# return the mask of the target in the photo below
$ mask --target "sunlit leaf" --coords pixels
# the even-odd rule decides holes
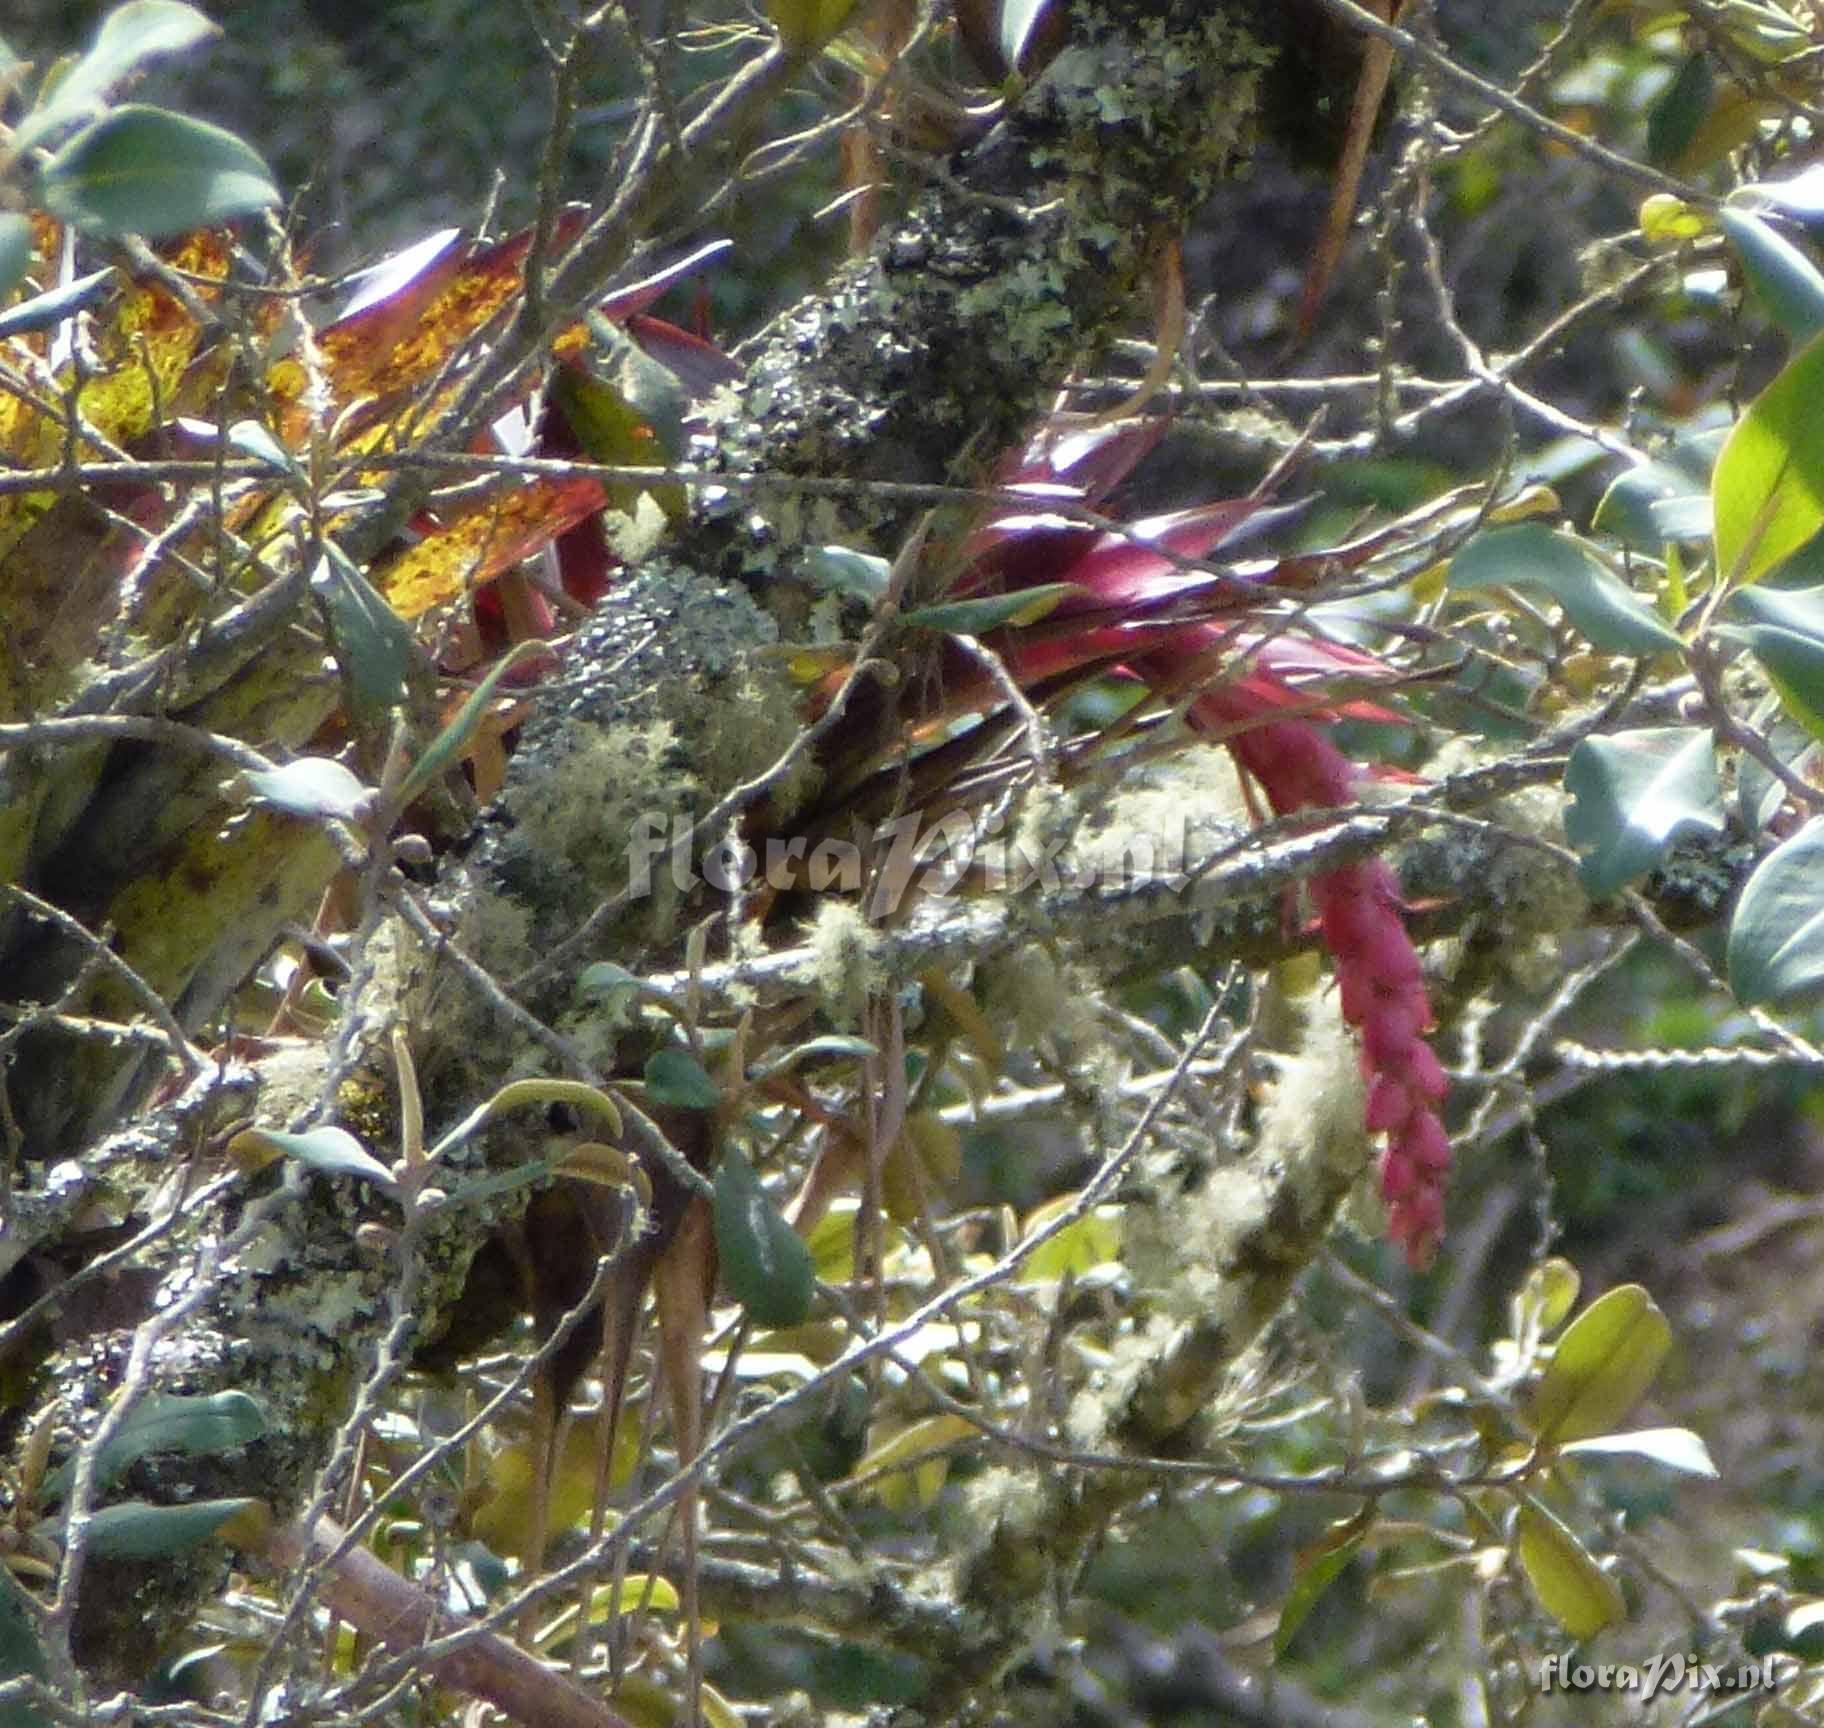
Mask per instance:
[[[601,1627],[615,1615],[629,1615],[637,1610],[667,1615],[679,1614],[683,1603],[675,1586],[662,1576],[631,1571],[617,1584],[598,1585],[591,1594],[588,1624]],[[579,1617],[577,1606],[573,1603],[535,1633],[532,1642],[541,1652],[556,1653],[576,1633]]]
[[[244,779],[251,793],[259,800],[294,815],[358,821],[371,811],[374,793],[345,765],[324,757],[301,757],[276,769],[246,773]]]
[[[1741,417],[1719,457],[1712,482],[1717,570],[1730,582],[1752,583],[1811,540],[1824,525],[1824,427],[1815,409],[1824,395],[1824,342],[1814,341],[1793,358]]]
[[[1507,587],[1544,592],[1558,603],[1570,623],[1596,647],[1619,654],[1646,654],[1683,648],[1682,640],[1656,613],[1576,539],[1534,522],[1495,528],[1476,537],[1453,558],[1447,581],[1451,588]]]
[[[1739,195],[1753,197],[1802,220],[1824,219],[1824,164],[1813,164],[1784,180],[1751,182],[1739,188]]]
[[[191,117],[140,104],[121,106],[89,125],[58,150],[40,173],[41,194],[45,207],[64,221],[103,235],[137,234],[154,239],[216,224],[275,206],[281,200],[270,171],[258,153],[233,134]]]
[[[1743,1004],[1802,1005],[1824,998],[1824,818],[1814,818],[1759,863],[1741,892],[1731,921],[1727,949],[1727,968],[1731,990]]]
[[[722,1276],[731,1294],[762,1326],[792,1326],[804,1321],[810,1310],[814,1279],[812,1259],[805,1245],[768,1198],[753,1167],[737,1146],[726,1147],[716,1170],[713,1215]]]
[[[426,659],[409,626],[396,614],[353,562],[331,542],[311,579],[311,588],[324,601],[336,661],[345,678],[349,701],[357,713],[374,723],[407,701],[413,667]]]
[[[1643,201],[1638,212],[1638,222],[1644,237],[1653,245],[1662,246],[1682,244],[1701,236],[1710,225],[1704,213],[1681,199],[1668,194],[1653,194]]]
[[[871,603],[879,599],[887,590],[891,567],[886,559],[838,545],[812,548],[804,557],[804,567],[807,575],[819,588]]]
[[[1027,48],[1050,0],[1001,0],[999,20],[999,43],[1005,65],[1011,69],[1019,69]]]
[[[531,233],[525,231],[485,247],[428,246],[425,254],[389,261],[389,273],[367,287],[343,316],[318,333],[317,341],[334,401],[343,408],[362,400],[370,405],[352,424],[378,418],[396,397],[435,378],[464,346],[520,292]],[[275,396],[287,403],[301,403],[310,377],[296,358],[275,365],[269,381]],[[579,229],[577,216],[567,211],[555,227],[555,244],[565,245]]]
[[[1639,1402],[1657,1374],[1672,1341],[1669,1323],[1643,1287],[1630,1284],[1613,1288],[1588,1306],[1564,1332],[1532,1397],[1532,1421],[1542,1444],[1560,1444],[1610,1432]]]
[[[9,337],[47,330],[100,299],[116,271],[111,265],[75,280],[66,286],[35,296],[0,314],[0,338]]]
[[[1664,1427],[1592,1436],[1563,1446],[1566,1455],[1629,1455],[1643,1457],[1680,1472],[1713,1478],[1720,1475],[1703,1439],[1691,1430],[1677,1427]]]
[[[221,33],[218,25],[181,0],[128,0],[105,15],[93,46],[57,80],[47,99],[24,117],[12,141],[13,150],[22,152],[49,139],[59,128],[94,117],[109,92],[153,58],[182,52]]]
[[[334,1177],[351,1176],[389,1189],[396,1184],[392,1171],[367,1151],[351,1133],[331,1125],[300,1132],[292,1132],[258,1128],[243,1129],[228,1142],[228,1155],[244,1168],[256,1168],[274,1154],[294,1159],[321,1174]]]
[[[522,642],[501,659],[470,695],[409,770],[394,799],[403,808],[458,762],[462,751],[479,726],[502,681],[540,651],[537,644]]]
[[[1824,739],[1824,641],[1775,626],[1755,626],[1744,631],[1742,636],[1763,666],[1787,713],[1801,724],[1813,738]]]
[[[1558,1256],[1551,1256],[1532,1269],[1515,1301],[1530,1315],[1539,1333],[1545,1336],[1556,1330],[1571,1313],[1581,1286],[1581,1276],[1570,1262]]]
[[[1579,871],[1586,890],[1594,897],[1606,896],[1661,864],[1677,835],[1690,831],[1721,832],[1725,825],[1713,743],[1709,730],[1693,727],[1643,729],[1581,739],[1570,755],[1564,783],[1573,800],[1563,816],[1567,838],[1584,854]]]
[[[776,1054],[754,1068],[751,1077],[757,1081],[773,1077],[806,1062],[815,1062],[828,1059],[855,1060],[878,1055],[878,1048],[867,1040],[852,1035],[826,1034],[811,1039]]]
[[[1517,1548],[1521,1564],[1540,1604],[1573,1639],[1587,1639],[1626,1616],[1626,1603],[1620,1587],[1564,1524],[1533,1497],[1522,1501],[1517,1518]]]
[[[1069,597],[1086,593],[1076,583],[1063,582],[1018,589],[1009,593],[931,605],[906,612],[901,617],[906,624],[929,630],[978,635],[1009,625],[1024,626],[1036,623]]]
[[[640,991],[643,981],[627,967],[615,961],[598,961],[590,963],[577,977],[575,988],[578,997],[587,1000],[603,1000],[611,1004]]]
[[[1625,470],[1607,489],[1591,521],[1596,532],[1613,535],[1628,544],[1656,553],[1667,539],[1707,539],[1711,528],[1707,475],[1695,476],[1680,466],[1663,462],[1651,462]]]
[[[1022,1278],[1031,1282],[1061,1279],[1067,1272],[1080,1277],[1118,1258],[1122,1240],[1121,1210],[1116,1206],[1094,1207],[1035,1248],[1022,1263]],[[1076,1195],[1063,1195],[1036,1208],[1023,1220],[1022,1239],[1032,1237],[1075,1203]]]
[[[412,620],[431,608],[472,592],[544,548],[564,532],[602,509],[607,498],[601,481],[587,476],[521,482],[449,519],[376,573],[375,585],[398,616]]]

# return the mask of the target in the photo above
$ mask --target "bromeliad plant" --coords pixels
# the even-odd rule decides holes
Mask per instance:
[[[940,603],[910,613],[909,621],[966,635],[967,645],[950,645],[937,675],[922,682],[946,715],[1000,708],[1006,679],[1047,705],[1099,678],[1127,683],[1182,714],[1187,737],[1224,745],[1275,815],[1290,818],[1354,804],[1374,776],[1339,748],[1332,729],[1339,718],[1393,721],[1398,715],[1338,685],[1387,687],[1400,674],[1371,654],[1315,633],[1292,609],[1323,574],[1344,572],[1387,543],[1383,535],[1325,553],[1235,561],[1263,532],[1300,514],[1260,496],[1221,501],[1123,525],[1097,516],[1168,430],[1155,418],[1100,426],[1051,425],[1000,468],[998,484],[1031,497],[1033,508],[1000,507],[969,535]],[[1369,1131],[1386,1136],[1379,1179],[1392,1233],[1415,1266],[1427,1263],[1441,1235],[1450,1144],[1440,1116],[1446,1076],[1424,1037],[1433,1022],[1420,962],[1405,927],[1400,889],[1389,865],[1375,857],[1320,873],[1309,884],[1319,930],[1335,966],[1344,1019],[1359,1032]],[[968,734],[942,745],[958,768],[972,753]],[[941,789],[925,776],[920,790],[934,798]],[[934,715],[913,717],[928,732]]]

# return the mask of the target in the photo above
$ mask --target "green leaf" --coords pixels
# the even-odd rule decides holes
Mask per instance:
[[[1667,539],[1704,539],[1710,537],[1709,502],[1706,481],[1666,462],[1649,462],[1626,470],[1608,487],[1591,521],[1594,531],[1612,535],[1626,544],[1656,553]],[[1701,525],[1693,519],[1701,513]]]
[[[1619,1586],[1566,1526],[1534,1498],[1524,1497],[1517,1516],[1517,1546],[1521,1565],[1539,1602],[1573,1639],[1585,1640],[1625,1617],[1627,1604]]]
[[[1534,1336],[1545,1336],[1556,1330],[1569,1315],[1581,1287],[1581,1276],[1571,1262],[1552,1255],[1531,1270],[1513,1302],[1515,1334],[1530,1330]]]
[[[244,1391],[231,1390],[209,1395],[151,1394],[139,1401],[96,1458],[94,1479],[98,1488],[105,1488],[137,1459],[162,1452],[204,1457],[227,1452],[260,1437],[266,1430],[265,1414],[257,1401]],[[60,1466],[46,1482],[45,1496],[48,1503],[65,1497],[74,1473],[74,1459]]]
[[[1677,633],[1579,541],[1536,522],[1494,528],[1478,536],[1453,558],[1447,580],[1451,588],[1506,587],[1543,591],[1558,603],[1570,623],[1597,648],[1620,654],[1647,654],[1684,647]]]
[[[1813,341],[1797,354],[1758,397],[1735,426],[1717,462],[1712,485],[1717,570],[1726,582],[1752,584],[1807,542],[1824,526],[1824,431],[1815,407],[1824,394],[1824,342]]]
[[[31,264],[34,253],[33,232],[29,221],[24,215],[8,212],[0,214],[0,300],[8,296],[24,277]]]
[[[246,787],[258,799],[292,815],[359,821],[371,811],[373,792],[343,764],[323,757],[301,757],[276,769],[245,774]]]
[[[1814,818],[1759,863],[1741,892],[1730,925],[1727,948],[1727,969],[1731,990],[1742,1004],[1790,1006],[1817,1001],[1824,992],[1824,817]]]
[[[65,286],[31,298],[0,314],[0,338],[36,332],[51,328],[100,298],[114,273],[113,266],[107,266]]]
[[[106,15],[93,46],[49,90],[47,99],[25,117],[13,141],[14,150],[22,152],[64,126],[92,118],[102,107],[109,92],[153,58],[182,52],[220,33],[219,28],[200,12],[178,0],[129,0]]]
[[[936,604],[904,613],[902,621],[917,628],[980,636],[1007,625],[1027,626],[1046,616],[1069,596],[1085,592],[1078,584],[1064,582],[1031,586],[1004,594]]]
[[[104,235],[138,234],[155,240],[270,208],[281,200],[268,167],[252,148],[226,130],[166,110],[134,104],[119,107],[82,130],[58,150],[41,172],[41,196],[45,208],[67,222]]]
[[[407,702],[412,672],[426,658],[409,624],[398,616],[347,555],[330,543],[311,578],[311,587],[325,607],[334,657],[347,683],[348,699],[358,715],[374,723]]]
[[[1541,1444],[1558,1445],[1608,1432],[1631,1412],[1654,1379],[1672,1342],[1670,1325],[1642,1285],[1630,1284],[1616,1287],[1588,1306],[1561,1336],[1532,1398],[1533,1422]]]
[[[1789,796],[1785,783],[1758,759],[1744,752],[1737,766],[1736,815],[1740,825],[1756,836],[1763,833]],[[1769,752],[1792,771],[1804,777],[1814,771],[1824,751],[1805,728],[1788,714],[1780,711],[1777,697],[1770,699],[1754,723],[1763,735]]]
[[[239,453],[265,463],[279,472],[303,479],[303,471],[296,458],[258,420],[242,419],[231,424],[223,434],[225,442]]]
[[[1815,738],[1824,740],[1824,640],[1775,626],[1763,625],[1744,630],[1744,638],[1763,666],[1786,711]]]
[[[717,1106],[720,1096],[718,1087],[697,1059],[687,1050],[674,1046],[667,1046],[655,1052],[645,1065],[644,1079],[649,1099],[655,1103],[683,1109],[710,1110]]]
[[[1738,251],[1747,283],[1779,329],[1798,346],[1824,330],[1824,276],[1808,256],[1761,217],[1741,208],[1727,207],[1721,211],[1719,221]]]
[[[392,1171],[371,1154],[350,1132],[336,1126],[325,1126],[300,1133],[258,1128],[245,1129],[233,1136],[228,1145],[229,1155],[244,1165],[255,1164],[262,1155],[273,1154],[291,1158],[322,1174],[334,1177],[351,1176],[390,1189],[396,1185]]]
[[[1566,1455],[1631,1455],[1644,1457],[1680,1472],[1713,1478],[1720,1474],[1702,1438],[1691,1430],[1677,1427],[1664,1427],[1593,1436],[1567,1445],[1562,1449]]]
[[[600,464],[654,467],[676,452],[667,448],[650,421],[624,394],[625,379],[619,385],[591,369],[598,367],[618,375],[643,352],[616,327],[598,318],[600,329],[590,353],[590,369],[572,363],[556,368],[551,388],[553,399],[586,455]],[[681,430],[682,387],[672,373],[648,359],[673,384],[669,410]],[[614,497],[624,506],[638,494],[632,484],[615,487]]]
[[[870,602],[878,600],[887,590],[891,573],[889,560],[839,545],[811,548],[804,558],[806,572],[817,586],[823,590]]]
[[[860,1059],[880,1054],[877,1047],[868,1040],[852,1035],[829,1034],[818,1036],[778,1054],[753,1069],[752,1076],[757,1082],[787,1071],[801,1063],[827,1058]]]
[[[587,966],[576,980],[575,989],[578,996],[586,1000],[606,1000],[610,1005],[640,990],[644,982],[626,966],[612,961],[598,961]]]
[[[1062,1279],[1067,1274],[1081,1279],[1116,1260],[1121,1252],[1123,1233],[1123,1211],[1116,1206],[1096,1206],[1043,1241],[1024,1258],[1020,1273],[1021,1281],[1028,1284]],[[1076,1193],[1066,1193],[1038,1206],[1023,1220],[1021,1239],[1032,1238],[1078,1201]]]
[[[490,672],[425,751],[406,776],[393,801],[402,810],[458,760],[463,749],[480,724],[500,682],[521,665],[548,652],[548,644],[535,640],[520,641]]]
[[[128,1501],[107,1506],[94,1513],[89,1526],[88,1553],[95,1558],[149,1560],[183,1554],[220,1535],[234,1535],[226,1526],[257,1527],[267,1509],[264,1502],[251,1497],[201,1501],[179,1505],[160,1505],[142,1501]]]
[[[1789,588],[1759,586],[1735,590],[1729,597],[1729,607],[1756,623],[1772,625],[1824,642],[1824,586]]]
[[[1714,75],[1706,55],[1701,51],[1690,54],[1650,109],[1647,120],[1647,148],[1650,161],[1663,165],[1675,161],[1691,143],[1711,108],[1714,89]]]
[[[716,1173],[713,1204],[714,1227],[723,1278],[730,1292],[758,1324],[772,1328],[802,1324],[809,1314],[814,1285],[813,1262],[805,1244],[768,1199],[754,1169],[740,1149],[732,1145],[725,1149]]]
[[[1010,71],[1017,71],[1039,21],[1049,0],[1002,0],[999,21],[999,43],[1006,66]]]
[[[1294,1636],[1307,1619],[1313,1607],[1359,1551],[1374,1519],[1371,1509],[1332,1527],[1314,1553],[1299,1557],[1293,1582],[1281,1610],[1273,1641],[1275,1661],[1283,1659]]]
[[[0,1681],[26,1676],[43,1679],[48,1671],[45,1653],[26,1611],[12,1590],[0,1588]],[[30,1702],[19,1700],[0,1704],[0,1728],[50,1728],[55,1720]]]
[[[1711,734],[1701,727],[1648,728],[1582,739],[1572,750],[1564,781],[1573,801],[1564,816],[1566,836],[1584,855],[1579,872],[1587,892],[1599,899],[1659,865],[1678,833],[1692,829],[1719,833],[1725,826]]]

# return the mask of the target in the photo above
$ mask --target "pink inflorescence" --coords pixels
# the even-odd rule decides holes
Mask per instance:
[[[1363,771],[1339,750],[1326,723],[1337,717],[1396,718],[1369,702],[1323,702],[1324,678],[1369,677],[1386,670],[1370,653],[1326,640],[1250,630],[1248,597],[1270,593],[1277,563],[1233,564],[1214,576],[1187,569],[1184,561],[1226,555],[1284,514],[1259,497],[1215,502],[1108,533],[1046,510],[1038,493],[1032,510],[1000,515],[985,526],[971,546],[972,568],[959,593],[1013,590],[1044,582],[1075,585],[1045,617],[1046,634],[1024,642],[1017,631],[1001,646],[1007,663],[1027,686],[1098,661],[1117,661],[1125,673],[1173,694],[1220,671],[1189,709],[1190,724],[1223,741],[1280,815],[1354,802]],[[1442,1233],[1449,1142],[1438,1113],[1447,1081],[1424,1036],[1434,1021],[1394,875],[1372,858],[1316,877],[1310,885],[1340,989],[1343,1016],[1359,1035],[1369,1131],[1387,1135],[1379,1173],[1392,1233],[1414,1265],[1427,1263]],[[1164,435],[1165,423],[1153,420],[1046,435],[1002,466],[1001,484],[1076,488],[1083,502],[1099,507]],[[1058,626],[1079,619],[1075,634]]]
[[[1380,859],[1367,859],[1317,876],[1310,885],[1340,988],[1343,1017],[1360,1035],[1362,1068],[1369,1087],[1365,1121],[1369,1131],[1388,1136],[1378,1172],[1391,1232],[1415,1267],[1427,1264],[1442,1234],[1450,1143],[1438,1113],[1448,1082],[1424,1035],[1434,1023],[1418,956],[1405,927],[1402,900],[1392,871]],[[1278,813],[1351,802],[1358,771],[1320,726],[1300,721],[1276,721],[1234,734],[1229,745]],[[1193,707],[1193,719],[1215,728],[1245,720],[1219,690]]]

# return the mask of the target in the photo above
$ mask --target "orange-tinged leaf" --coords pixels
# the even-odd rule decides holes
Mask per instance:
[[[602,484],[590,477],[559,480],[538,480],[503,495],[451,521],[405,552],[377,577],[376,585],[398,615],[408,620],[484,584],[546,546],[560,534],[604,507]]]
[[[381,405],[427,381],[519,293],[532,234],[527,231],[488,246],[453,249],[394,293],[364,306],[320,331],[318,343],[334,402],[339,408],[366,399]],[[301,401],[308,379],[301,363],[288,359],[274,367],[269,382],[275,394],[285,401]],[[580,218],[571,215],[560,221],[555,239],[559,247],[576,233]]]
[[[93,369],[80,390],[80,410],[89,427],[114,444],[131,444],[180,409],[180,386],[197,350],[201,330],[179,301],[150,279],[130,280],[93,313]],[[0,392],[0,454],[23,467],[51,466],[62,457],[64,432],[61,422],[42,416],[8,392]],[[210,230],[187,237],[164,254],[173,266],[189,274],[218,281],[226,276],[230,258],[222,235]],[[0,557],[4,556],[53,502],[53,493],[33,493],[0,500]],[[219,291],[199,283],[195,292],[208,303]]]

